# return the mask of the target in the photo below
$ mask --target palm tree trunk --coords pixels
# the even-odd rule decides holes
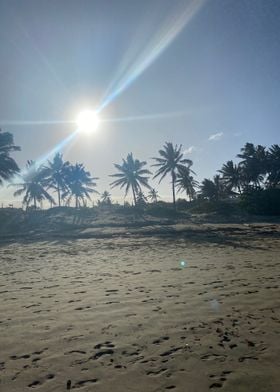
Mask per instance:
[[[79,197],[75,196],[75,207],[78,208],[78,198]]]
[[[136,197],[134,187],[132,186],[133,197],[134,201],[134,205],[136,206]]]
[[[58,204],[60,208],[61,205],[61,200],[60,189],[58,186],[57,190],[58,196]]]
[[[175,190],[175,174],[176,173],[172,172],[172,187],[173,201],[173,205],[176,210],[176,205]]]
[[[36,210],[37,209],[36,198],[36,197],[33,198],[34,202],[34,206]]]

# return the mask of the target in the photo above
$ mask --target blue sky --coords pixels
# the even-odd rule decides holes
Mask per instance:
[[[16,142],[23,150],[14,156],[22,167],[28,159],[36,159],[49,151],[75,129],[75,125],[67,123],[76,117],[78,111],[86,107],[94,108],[104,101],[104,97],[113,96],[120,86],[122,91],[101,111],[100,116],[105,119],[138,117],[131,121],[104,122],[97,133],[90,137],[81,135],[63,150],[65,158],[73,162],[83,162],[93,175],[99,177],[98,191],[109,189],[110,175],[114,172],[113,163],[118,163],[131,151],[138,159],[149,161],[167,140],[182,145],[187,157],[194,161],[194,169],[200,179],[213,176],[226,160],[233,159],[246,141],[267,145],[279,142],[280,80],[279,76],[280,52],[279,24],[280,16],[280,3],[276,0],[198,0],[194,1],[144,0],[82,0],[30,1],[1,0],[0,5],[0,127],[13,133]],[[158,188],[157,181],[151,182],[163,197],[170,197],[170,180],[166,178]],[[122,192],[114,188],[113,195],[121,198]],[[2,190],[2,199],[8,200],[10,196]],[[42,124],[23,124],[29,121],[42,121]],[[66,123],[47,124],[58,119]],[[164,115],[151,118],[155,113]]]

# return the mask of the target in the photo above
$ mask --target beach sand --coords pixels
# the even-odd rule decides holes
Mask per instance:
[[[71,380],[71,390],[104,392],[111,391],[151,392],[155,391],[200,392],[212,390],[247,392],[278,391],[280,383],[280,341],[279,236],[261,234],[253,237],[247,236],[226,242],[173,236],[167,237],[136,235],[110,238],[54,239],[46,241],[18,242],[0,245],[0,356],[0,392],[17,392],[28,391],[49,392],[66,390],[67,380]]]

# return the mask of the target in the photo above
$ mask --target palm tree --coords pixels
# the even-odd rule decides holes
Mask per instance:
[[[177,175],[179,169],[185,167],[186,164],[189,169],[193,163],[191,160],[183,158],[183,154],[181,151],[182,145],[174,147],[172,143],[166,142],[162,149],[159,152],[160,157],[154,157],[153,159],[157,162],[153,166],[159,167],[156,173],[153,178],[160,176],[159,184],[165,176],[170,173],[172,182],[172,187],[173,203],[174,207],[176,206],[175,191],[175,183]]]
[[[177,180],[176,178],[175,184],[177,187],[179,192],[185,191],[187,195],[188,195],[190,200],[194,199],[196,193],[195,188],[198,187],[198,182],[191,175],[191,171],[189,167],[187,167],[183,166],[178,169]]]
[[[276,144],[273,144],[269,149],[267,157],[268,165],[268,175],[267,182],[269,187],[275,187],[279,185],[280,183],[280,146]]]
[[[102,204],[111,205],[112,203],[111,198],[111,194],[107,191],[105,190],[101,195],[100,197],[101,201]]]
[[[222,177],[223,181],[227,188],[231,189],[230,190],[234,189],[238,189],[239,194],[241,194],[241,186],[243,181],[242,174],[242,167],[239,165],[235,165],[232,160],[231,160],[222,165],[222,169],[217,172],[222,173]]]
[[[252,183],[255,188],[259,188],[267,172],[267,154],[266,150],[264,146],[259,145],[255,147],[253,143],[246,143],[244,147],[241,149],[241,153],[236,156],[242,159],[240,165],[242,170],[244,183],[248,188]]]
[[[148,189],[152,189],[148,183],[149,176],[146,176],[152,173],[148,170],[142,168],[146,165],[146,161],[139,161],[138,159],[134,159],[132,153],[127,155],[126,161],[124,158],[121,165],[117,164],[114,164],[115,168],[120,172],[109,176],[118,178],[110,184],[112,188],[117,187],[115,186],[120,186],[121,190],[125,186],[125,198],[131,188],[135,206],[137,202],[136,196],[141,190],[141,186],[147,187]]]
[[[81,200],[84,206],[86,199],[91,199],[90,194],[94,192],[98,194],[98,192],[92,188],[96,187],[96,183],[94,181],[99,179],[95,177],[91,177],[90,172],[85,170],[84,165],[76,163],[75,165],[67,165],[67,168],[65,176],[65,180],[67,187],[62,196],[63,199],[67,199],[68,204],[73,196],[75,201],[75,206],[77,209],[80,205]]]
[[[17,164],[14,159],[10,157],[10,153],[14,151],[20,151],[20,147],[14,145],[13,135],[12,134],[8,132],[3,132],[0,128],[0,185],[2,185],[3,181],[1,180],[8,180],[10,177],[19,172],[19,168]]]
[[[24,193],[23,204],[29,207],[30,203],[33,202],[34,208],[37,209],[37,202],[41,203],[45,199],[49,201],[50,203],[55,204],[55,202],[51,195],[45,190],[47,184],[45,176],[45,171],[42,166],[38,168],[33,160],[27,162],[26,169],[21,175],[23,182],[16,184],[11,184],[16,186],[20,186],[21,188],[15,192],[14,191],[14,196],[20,196]]]
[[[158,192],[159,191],[156,191],[153,187],[149,192],[147,198],[153,203],[157,203],[159,197]]]
[[[137,205],[141,206],[145,206],[147,202],[147,198],[143,192],[141,191],[140,190],[137,194],[136,201],[137,201]]]
[[[67,170],[69,166],[69,162],[64,162],[63,159],[62,154],[58,153],[54,156],[54,157],[52,161],[48,161],[48,166],[45,167],[46,171],[47,183],[49,188],[54,189],[57,194],[58,200],[58,205],[60,208],[61,204],[61,193],[66,191],[67,187],[66,177],[67,175]]]
[[[215,175],[213,179],[213,181],[209,179],[204,179],[200,188],[201,189],[200,193],[202,197],[211,200],[218,200],[220,199],[227,194],[227,192],[223,183],[220,176],[219,175]]]

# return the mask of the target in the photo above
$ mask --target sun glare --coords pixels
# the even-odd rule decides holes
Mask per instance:
[[[78,129],[82,132],[90,133],[96,131],[99,125],[100,121],[100,120],[96,112],[92,110],[83,110],[78,114],[76,122]]]

